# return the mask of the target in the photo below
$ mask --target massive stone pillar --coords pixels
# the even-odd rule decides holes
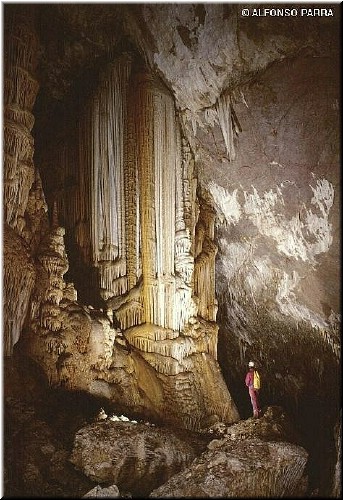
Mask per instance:
[[[29,350],[45,369],[51,382],[96,393],[130,408],[141,407],[161,419],[192,429],[204,428],[216,421],[232,422],[240,418],[221,375],[217,361],[217,334],[214,277],[215,273],[214,214],[210,207],[197,197],[197,182],[192,153],[182,134],[172,95],[162,83],[144,68],[134,66],[131,56],[125,54],[112,60],[101,74],[97,85],[81,107],[76,117],[77,125],[52,145],[45,161],[51,165],[55,162],[58,175],[57,189],[52,196],[59,216],[66,229],[66,237],[76,245],[70,268],[75,258],[92,271],[89,283],[86,276],[79,276],[80,281],[102,297],[106,309],[95,320],[88,309],[67,308],[64,287],[55,286],[66,270],[62,254],[55,249],[53,253],[59,262],[57,271],[51,270],[51,251],[44,245],[39,258],[47,276],[46,299],[42,301],[40,320],[35,327],[41,339],[43,354],[39,353],[39,340],[31,338]],[[55,245],[63,235],[56,222],[47,239]],[[83,341],[74,342],[73,335],[79,336],[75,323],[84,325]],[[118,329],[108,323],[115,319]]]
[[[34,124],[33,107],[39,86],[35,76],[38,53],[38,41],[35,31],[35,9],[31,6],[8,6],[5,10],[5,21],[4,41],[5,45],[4,64],[4,155],[3,171],[4,251],[4,353],[7,357],[12,354],[14,345],[18,342],[27,313],[30,296],[35,280],[35,267],[31,256],[39,241],[39,234],[44,228],[46,209],[39,175],[33,164],[34,142],[31,132]]]

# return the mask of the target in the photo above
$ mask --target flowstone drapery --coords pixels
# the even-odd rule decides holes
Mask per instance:
[[[34,124],[32,110],[39,87],[34,75],[38,60],[38,41],[34,28],[34,15],[29,5],[22,9],[13,9],[6,17],[6,28],[4,34],[6,50],[4,56],[4,146],[3,179],[4,251],[4,356],[12,356],[14,345],[18,342],[25,320],[36,275],[32,253],[38,246],[40,236],[46,228],[47,219],[46,214],[47,209],[41,185],[40,177],[33,164],[34,144],[31,132]]]
[[[70,338],[72,320],[65,306],[60,316],[56,315],[56,298],[63,296],[63,287],[51,286],[52,274],[49,268],[48,300],[42,307],[40,329],[52,330],[59,339],[56,345],[62,346],[61,359],[53,359],[58,371],[48,369],[50,381],[62,383],[71,388],[80,387],[131,407],[144,407],[159,418],[193,429],[203,428],[218,420],[232,422],[239,418],[217,364],[217,326],[215,322],[217,309],[214,281],[216,247],[214,243],[214,212],[197,195],[197,182],[192,153],[181,132],[172,96],[159,80],[140,66],[133,66],[131,55],[124,54],[109,64],[100,77],[92,95],[88,97],[77,118],[77,129],[68,131],[68,139],[57,141],[54,154],[59,180],[53,197],[58,215],[66,229],[66,236],[73,237],[79,264],[90,270],[91,290],[97,290],[105,305],[102,320],[93,321],[90,310],[77,311],[78,318],[89,318],[84,340],[89,352],[79,352],[72,358],[74,348]],[[51,251],[38,257],[43,265],[51,261]],[[81,370],[83,375],[77,375],[76,358],[79,364],[90,367]],[[123,383],[130,388],[123,393],[114,387]],[[57,225],[50,235],[56,245]],[[115,318],[118,329],[111,324]],[[123,355],[129,348],[130,356]]]
[[[29,198],[29,193],[35,178],[35,174],[33,162],[34,145],[31,133],[34,123],[34,117],[31,112],[38,92],[39,85],[34,76],[35,69],[37,64],[38,46],[38,41],[33,28],[33,17],[22,12],[20,16],[14,15],[7,24],[5,33],[7,52],[5,56],[4,93],[4,212],[4,221],[21,235],[24,233],[25,221],[24,217]]]

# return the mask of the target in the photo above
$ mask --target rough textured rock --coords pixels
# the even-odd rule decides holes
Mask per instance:
[[[227,441],[211,444],[211,449],[193,462],[190,467],[172,478],[165,484],[151,493],[149,497],[154,498],[233,498],[257,498],[261,497],[270,498],[298,495],[304,493],[303,489],[302,478],[307,459],[307,453],[301,447],[281,442],[264,442],[256,438],[252,438],[238,443]]]
[[[150,424],[131,421],[125,416],[107,415],[102,410],[96,418],[96,409],[99,403],[79,394],[72,395],[61,390],[53,396],[47,392],[39,397],[34,392],[25,390],[18,382],[17,397],[5,397],[5,463],[4,478],[7,495],[23,498],[28,496],[35,497],[43,496],[69,498],[108,496],[117,497],[146,496],[179,470],[185,470],[196,456],[201,461],[207,447],[213,454],[218,450],[219,457],[213,455],[210,463],[212,468],[222,460],[222,447],[224,442],[229,441],[237,447],[238,443],[247,443],[247,449],[239,456],[247,463],[254,454],[249,447],[252,440],[256,439],[259,447],[261,441],[278,443],[282,445],[286,441],[298,442],[289,420],[280,407],[268,407],[260,419],[249,419],[230,426],[223,423],[213,425],[203,436],[186,432],[177,432]],[[301,484],[297,492],[301,496],[306,492],[306,477]],[[117,484],[112,483],[115,475]],[[261,456],[266,449],[262,447]],[[13,387],[16,380],[13,375]]]
[[[263,415],[260,419],[250,418],[229,426],[222,423],[218,423],[210,427],[207,432],[215,438],[209,443],[208,448],[211,453],[205,452],[193,462],[191,466],[151,493],[151,497],[190,497],[194,496],[205,497],[251,497],[255,495],[260,497],[277,496],[305,496],[309,493],[308,486],[308,479],[306,474],[307,454],[299,444],[301,438],[295,430],[292,422],[281,407],[271,406],[265,408]],[[277,453],[287,461],[286,455],[295,460],[294,464],[288,463],[283,471],[285,480],[276,477],[279,472],[273,463],[268,463],[274,451],[266,451],[272,442],[272,450],[278,449]],[[291,470],[299,458],[300,470],[294,472],[293,478]],[[284,490],[275,491],[270,486],[269,479],[276,485]],[[273,469],[275,474],[274,480],[269,475]],[[228,465],[228,473],[222,469]],[[235,478],[231,481],[230,470]],[[255,480],[262,483],[256,487]],[[266,448],[261,442],[269,444]],[[227,449],[225,443],[231,443]],[[280,442],[280,448],[274,447]],[[295,457],[299,450],[299,457]],[[260,472],[262,477],[259,479]]]
[[[3,232],[4,282],[4,356],[12,356],[14,345],[18,342],[29,308],[30,298],[34,285],[36,277],[36,272],[33,260],[28,247],[21,237],[17,235],[15,231],[6,225]]]
[[[208,450],[194,460],[190,466],[174,476],[163,485],[151,492],[150,497],[161,498],[169,497],[180,498],[190,497],[209,498],[231,497],[244,498],[273,497],[300,497],[308,493],[308,487],[306,469],[308,454],[304,448],[296,444],[299,438],[294,431],[293,426],[281,407],[268,407],[262,417],[258,419],[251,418],[229,426],[217,424],[209,430],[218,436],[207,445]]]
[[[233,440],[241,440],[253,438],[258,438],[267,441],[281,441],[290,442],[295,444],[299,444],[301,440],[299,434],[295,431],[294,426],[290,418],[282,407],[278,406],[269,406],[264,409],[262,417],[256,419],[252,417],[245,420],[240,420],[238,423],[228,426],[222,423],[218,423],[212,426],[209,430],[219,438],[222,436],[228,437]]]
[[[339,498],[342,487],[342,418],[336,423],[335,432],[335,441],[337,456],[337,460],[335,465],[332,486],[332,497]]]
[[[34,122],[32,111],[39,85],[35,77],[35,73],[39,57],[39,41],[35,31],[34,20],[30,7],[26,7],[8,13],[6,20],[5,38],[8,49],[6,53],[4,97],[5,112],[4,129],[4,218],[5,222],[22,236],[29,237],[27,225],[26,212],[30,194],[35,178],[35,170],[33,162],[34,142],[31,132]]]
[[[165,482],[173,475],[188,465],[206,446],[205,441],[196,436],[188,437],[184,434],[182,438],[170,430],[139,423],[106,420],[102,422],[97,422],[81,429],[76,433],[73,450],[70,460],[74,465],[93,481],[102,484],[116,484],[120,490],[130,491],[134,495],[146,495],[153,489]]]
[[[120,498],[120,493],[118,488],[116,485],[112,485],[106,488],[107,487],[103,488],[102,487],[98,485],[87,493],[87,494],[82,497],[83,498],[94,498],[105,497],[116,498]]]

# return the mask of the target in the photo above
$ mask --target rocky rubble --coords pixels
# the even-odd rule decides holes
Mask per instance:
[[[239,498],[278,497],[292,497],[303,496],[307,489],[307,477],[305,471],[308,455],[305,449],[300,446],[286,441],[287,438],[294,440],[295,434],[290,427],[290,423],[280,407],[269,407],[262,418],[258,420],[253,419],[243,420],[227,428],[218,425],[211,431],[217,433],[218,437],[209,443],[207,451],[195,459],[189,467],[171,478],[167,483],[156,489],[150,494],[150,498],[178,498],[182,497],[203,498],[235,497]]]
[[[68,398],[64,398],[64,407],[60,394],[55,402],[51,396],[32,402],[11,396],[6,396],[5,413],[5,487],[7,496],[30,497],[92,498],[103,497],[115,498],[168,497],[266,497],[303,496],[308,493],[306,469],[308,453],[301,446],[289,420],[281,407],[267,407],[260,419],[249,418],[232,425],[215,424],[202,433],[195,433],[162,427],[149,422],[132,420],[123,415],[107,414],[101,407],[97,414],[89,406],[87,418],[82,417],[82,400],[75,397],[75,409]]]

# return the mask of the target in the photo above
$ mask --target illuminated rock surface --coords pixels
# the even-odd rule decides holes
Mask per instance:
[[[263,442],[256,438],[251,438],[238,443],[224,440],[215,444],[211,444],[211,449],[193,462],[191,466],[151,493],[150,498],[178,498],[182,497],[201,498],[262,498],[286,497],[293,495],[298,496],[304,493],[303,484],[300,485],[307,458],[307,453],[303,448],[283,442]]]
[[[185,434],[180,437],[171,430],[160,428],[142,423],[137,423],[107,420],[103,422],[97,422],[81,429],[76,433],[70,461],[89,478],[100,485],[116,484],[120,491],[130,491],[134,496],[141,495],[145,496],[158,486],[166,482],[170,477],[186,467],[206,448],[206,442],[200,438]]]

